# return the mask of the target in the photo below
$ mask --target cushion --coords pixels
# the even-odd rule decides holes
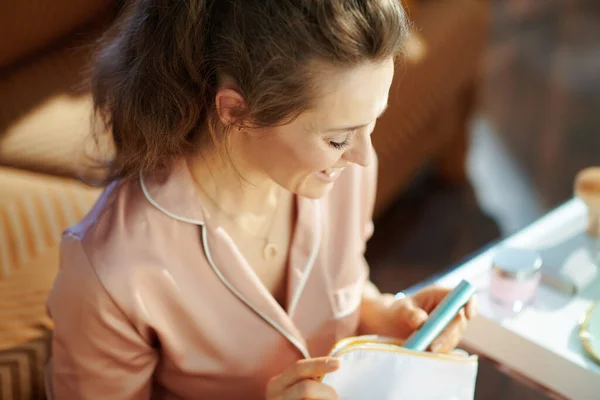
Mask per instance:
[[[0,165],[7,165],[42,172],[80,178],[92,173],[90,156],[94,148],[92,134],[92,105],[90,93],[82,88],[83,75],[89,59],[91,49],[90,44],[75,48],[65,47],[49,54],[34,62],[0,77]]]
[[[46,299],[53,280],[57,272],[58,264],[58,246],[55,246],[24,265],[8,279],[0,281],[0,353],[0,399],[8,400],[44,399],[44,369],[49,357],[51,321],[46,312]]]
[[[0,280],[8,278],[16,271],[59,243],[61,234],[64,229],[80,220],[89,209],[98,195],[100,189],[87,187],[73,180],[48,176],[0,167],[0,185],[2,192],[0,199],[0,274]]]
[[[97,172],[90,170],[91,161],[88,156],[93,152],[92,123],[92,106],[90,92],[84,88],[83,79],[91,54],[93,41],[98,38],[98,33],[89,32],[78,37],[83,41],[76,46],[72,43],[54,51],[30,63],[0,75],[0,165],[7,165],[42,172],[80,178]]]
[[[50,352],[50,334],[52,323],[46,312],[46,299],[58,270],[59,258],[59,244],[62,231],[82,218],[90,208],[99,194],[100,189],[89,188],[75,181],[0,167],[0,185],[2,192],[0,199],[0,400],[13,400],[44,399],[43,371]]]

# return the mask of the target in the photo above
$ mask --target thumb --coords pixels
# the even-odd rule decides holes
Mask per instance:
[[[423,325],[428,318],[428,313],[422,309],[417,307],[416,307],[411,311],[411,315],[409,318],[409,326],[413,329],[417,329]]]
[[[410,330],[414,330],[420,327],[428,318],[428,313],[424,310],[416,306],[414,302],[410,298],[406,298],[399,301],[397,305],[396,318]]]

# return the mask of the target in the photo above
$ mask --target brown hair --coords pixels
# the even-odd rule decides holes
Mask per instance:
[[[317,95],[315,73],[312,62],[319,61],[334,67],[352,67],[368,61],[382,61],[398,54],[407,35],[407,20],[399,0],[137,0],[130,4],[127,11],[106,35],[99,51],[92,77],[93,97],[96,114],[101,117],[107,132],[111,132],[116,154],[109,168],[109,179],[133,176],[140,172],[168,167],[175,158],[196,152],[207,127],[210,132],[216,132],[217,120],[214,108],[219,76],[227,76],[233,79],[245,101],[245,108],[236,116],[240,122],[249,119],[257,126],[273,126],[296,116],[311,107]]]

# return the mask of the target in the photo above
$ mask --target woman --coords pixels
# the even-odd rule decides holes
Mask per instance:
[[[397,55],[407,34],[406,18],[398,0],[190,0],[184,1],[138,0],[108,38],[99,57],[93,83],[95,106],[112,133],[116,149],[109,185],[87,218],[64,234],[60,270],[47,305],[56,325],[49,389],[57,399],[335,399],[335,392],[315,378],[338,368],[339,361],[325,356],[338,339],[359,334],[378,334],[403,338],[417,328],[448,291],[430,287],[411,297],[400,299],[382,293],[370,282],[363,254],[372,230],[371,216],[376,188],[376,161],[370,138],[377,119],[385,110]],[[472,303],[434,344],[432,351],[449,352],[457,343],[474,307]]]

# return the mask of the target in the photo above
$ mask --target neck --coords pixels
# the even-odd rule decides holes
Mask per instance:
[[[202,154],[188,160],[190,170],[195,182],[203,193],[219,210],[233,218],[248,216],[259,219],[271,217],[277,205],[279,195],[281,188],[269,178],[252,169],[241,157],[235,157],[235,154],[231,154],[231,159],[225,154],[220,154],[217,150],[209,151],[204,150]]]

